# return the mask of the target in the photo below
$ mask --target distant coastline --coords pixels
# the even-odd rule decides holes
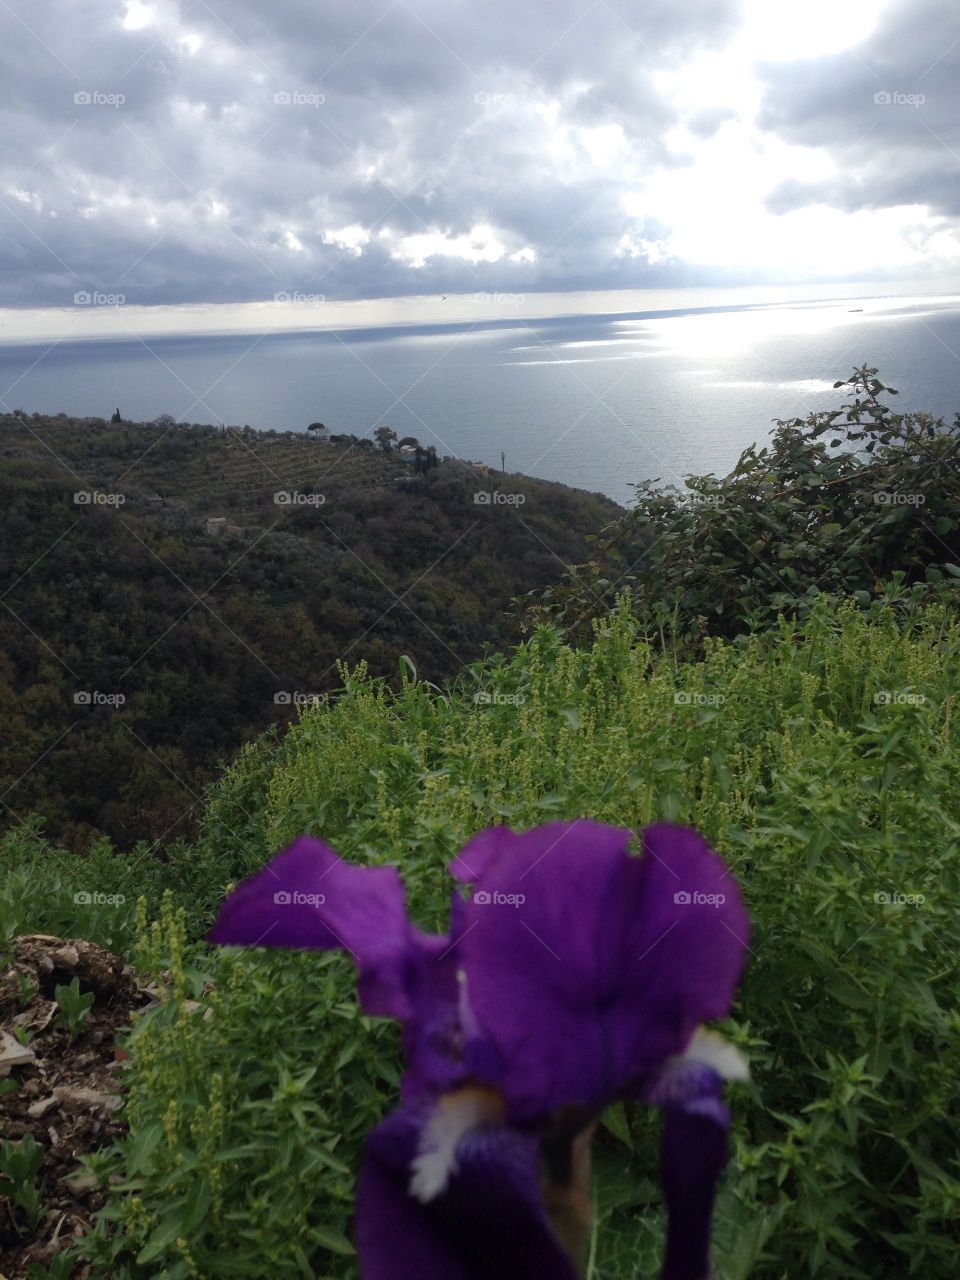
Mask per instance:
[[[240,334],[171,335],[146,341],[133,337],[26,345],[0,344],[0,392],[8,409],[107,417],[117,403],[131,420],[150,421],[167,412],[176,420],[204,423],[254,423],[262,429],[300,430],[319,419],[333,432],[371,433],[382,424],[435,446],[439,455],[477,459],[496,467],[505,451],[508,469],[606,495],[623,506],[633,499],[632,485],[649,479],[681,485],[686,474],[726,473],[746,446],[765,443],[773,422],[830,406],[832,382],[849,376],[854,364],[871,363],[901,392],[900,405],[951,416],[960,397],[960,298],[927,295],[881,299],[859,295],[841,300],[625,312],[530,321],[511,316],[469,323],[419,323],[397,328]]]

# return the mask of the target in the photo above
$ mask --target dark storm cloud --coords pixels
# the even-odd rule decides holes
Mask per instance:
[[[812,61],[762,68],[767,87],[758,123],[790,142],[827,150],[838,166],[837,176],[820,182],[786,182],[771,193],[767,205],[777,213],[821,202],[847,212],[915,204],[927,206],[932,214],[953,218],[960,214],[960,6],[956,0],[901,0],[884,13],[873,35],[855,48]]]
[[[331,5],[306,0],[157,3],[156,20],[135,30],[123,27],[127,6],[117,0],[14,2],[0,7],[0,124],[5,142],[0,163],[0,303],[68,305],[80,289],[122,291],[130,303],[248,300],[295,288],[343,297],[480,289],[559,288],[682,282],[679,273],[616,256],[622,234],[639,229],[621,210],[622,170],[591,162],[577,131],[620,125],[627,142],[623,155],[635,171],[676,163],[662,141],[677,116],[650,84],[653,70],[681,65],[698,46],[722,45],[735,28],[736,0],[633,4],[618,0],[536,0],[531,4],[468,4],[429,0]],[[435,231],[462,237],[479,224],[490,224],[510,255],[531,245],[539,261],[467,262],[433,255],[419,268],[394,256],[399,237]],[[330,242],[330,230],[355,227],[371,234],[361,253]],[[571,131],[559,151],[556,128]]]

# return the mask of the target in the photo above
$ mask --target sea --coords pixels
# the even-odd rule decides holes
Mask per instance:
[[[0,407],[42,413],[108,417],[119,407],[125,420],[146,421],[168,413],[179,421],[302,431],[318,420],[330,431],[368,435],[383,425],[450,455],[598,492],[629,506],[639,481],[681,485],[686,474],[727,474],[745,447],[766,443],[774,421],[840,407],[847,392],[832,385],[865,364],[878,368],[881,380],[901,393],[891,403],[900,411],[923,410],[951,421],[960,407],[960,297],[936,295],[729,306],[339,330],[194,335],[0,344]]]

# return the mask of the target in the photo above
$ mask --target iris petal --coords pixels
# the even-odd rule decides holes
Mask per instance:
[[[303,836],[232,893],[224,903],[207,941],[228,945],[318,949],[343,949],[351,954],[359,969],[359,995],[364,1008],[371,1015],[395,1017],[404,1023],[404,1042],[408,1066],[403,1083],[404,1100],[447,1088],[462,1076],[463,1036],[460,1026],[456,947],[448,937],[423,933],[409,922],[405,912],[403,884],[395,867],[358,867],[345,862],[326,843]],[[458,920],[461,907],[458,898],[453,917]]]
[[[404,1047],[407,1064],[402,1086],[403,1101],[410,1101],[422,1094],[433,1095],[452,1086],[463,1076],[463,1035],[459,1011],[460,984],[458,979],[456,950],[448,938],[424,934],[412,928],[405,972],[406,992],[411,1013],[404,1023]]]
[[[327,844],[304,835],[239,887],[225,901],[207,939],[210,943],[256,947],[323,949],[342,948],[351,954],[359,969],[359,994],[365,1010],[373,1015],[409,1018],[413,1011],[407,984],[407,967],[411,946],[411,930],[404,909],[404,888],[396,867],[357,867],[342,860]]]
[[[671,1105],[666,1108],[661,1149],[661,1180],[667,1212],[667,1240],[661,1280],[708,1280],[711,1275],[710,1256],[711,1221],[718,1182],[727,1159],[729,1116],[720,1096],[722,1084],[714,1073],[712,1088],[681,1105]]]
[[[474,879],[459,948],[475,1019],[504,1066],[498,1086],[505,1095],[510,1118],[525,1123],[565,1105],[601,1106],[644,1080],[653,1080],[666,1059],[682,1052],[700,1023],[728,1013],[749,937],[749,923],[738,889],[719,856],[693,830],[661,823],[645,830],[643,857],[628,855],[630,832],[585,820],[544,825],[522,835],[500,827],[483,833],[467,844],[450,869],[460,881]]]
[[[646,1101],[664,1108],[665,1116],[661,1149],[661,1176],[667,1212],[667,1241],[662,1280],[708,1280],[711,1274],[709,1256],[711,1221],[717,1185],[727,1157],[730,1116],[722,1098],[724,1079],[748,1079],[747,1063],[737,1049],[715,1034],[699,1028],[684,1053],[668,1060],[653,1085],[647,1090]]]
[[[430,1114],[427,1108],[399,1107],[370,1135],[358,1191],[356,1232],[365,1280],[393,1280],[407,1276],[427,1280],[576,1280],[576,1270],[551,1230],[541,1197],[537,1139],[505,1127],[489,1126],[463,1136],[456,1147],[456,1165],[443,1192],[424,1204],[410,1195],[411,1176]]]

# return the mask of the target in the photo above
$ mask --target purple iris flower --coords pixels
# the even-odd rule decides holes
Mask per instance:
[[[402,883],[395,867],[352,867],[318,840],[303,836],[227,898],[208,940],[217,944],[346,949],[358,965],[360,1002],[369,1014],[396,1017],[403,1027],[407,1065],[400,1106],[370,1134],[358,1191],[357,1238],[366,1280],[414,1275],[428,1280],[573,1280],[588,1221],[589,1139],[603,1107],[623,1096],[665,1108],[661,1169],[668,1221],[663,1280],[707,1280],[713,1195],[726,1158],[729,1117],[722,1101],[722,1080],[746,1078],[744,1059],[701,1024],[728,1014],[749,943],[749,922],[738,888],[719,856],[693,830],[663,823],[645,829],[640,858],[627,852],[633,833],[586,820],[544,825],[522,834],[495,827],[471,839],[450,866],[455,879],[471,886],[465,901],[455,892],[449,936],[425,935],[406,916]]]

